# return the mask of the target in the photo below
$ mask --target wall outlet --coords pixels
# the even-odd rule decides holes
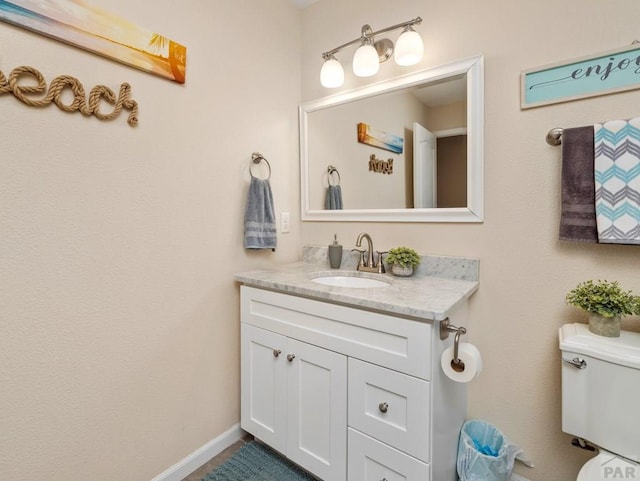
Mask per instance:
[[[290,231],[290,216],[289,212],[282,212],[280,218],[281,229],[281,233],[289,233]]]

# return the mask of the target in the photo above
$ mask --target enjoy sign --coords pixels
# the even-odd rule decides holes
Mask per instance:
[[[615,50],[592,56],[576,59],[525,71],[521,75],[521,109],[545,105],[640,88],[640,45],[634,44],[633,46]]]

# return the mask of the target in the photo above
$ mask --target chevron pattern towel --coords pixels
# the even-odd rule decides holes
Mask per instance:
[[[594,162],[596,217],[599,243],[640,244],[640,117],[627,120],[614,120],[594,125],[594,139],[595,155]]]

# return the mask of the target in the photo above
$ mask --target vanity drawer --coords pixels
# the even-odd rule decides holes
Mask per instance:
[[[348,434],[348,481],[430,481],[430,465],[422,462],[349,427]]]
[[[422,322],[301,297],[247,286],[241,286],[241,318],[243,322],[359,359],[366,359],[371,362],[424,379],[430,379],[431,371],[431,357],[432,325],[428,322]]]
[[[348,367],[349,371],[348,400],[348,424],[362,432],[426,462],[430,462],[430,424],[429,420],[430,406],[430,383],[426,381],[355,359],[350,358]]]

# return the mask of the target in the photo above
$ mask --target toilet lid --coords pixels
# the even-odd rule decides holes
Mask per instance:
[[[632,462],[609,452],[602,450],[597,456],[591,459],[583,466],[578,475],[577,481],[600,481],[609,479],[612,480],[631,480],[640,479],[640,464]]]

